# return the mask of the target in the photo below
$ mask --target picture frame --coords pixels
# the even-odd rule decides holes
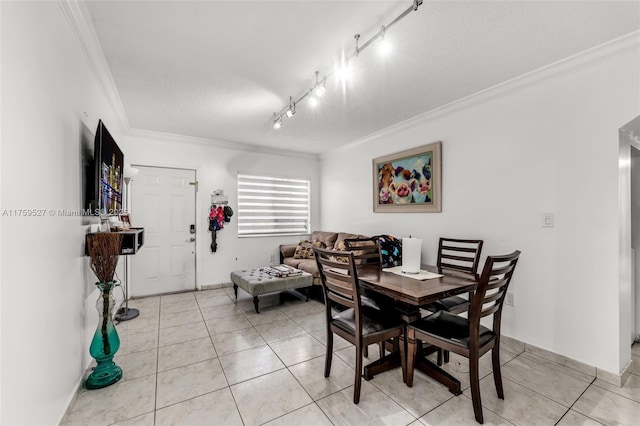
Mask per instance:
[[[119,219],[122,225],[122,229],[130,229],[131,227],[131,221],[130,214],[128,213],[120,213],[119,215]]]
[[[373,159],[373,212],[403,212],[437,213],[442,211],[442,180],[441,147],[442,143],[440,141]]]

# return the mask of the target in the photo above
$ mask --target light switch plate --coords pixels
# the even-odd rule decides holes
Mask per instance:
[[[515,306],[515,297],[513,292],[507,292],[505,300],[505,304],[511,306]]]
[[[555,226],[555,220],[554,213],[542,213],[541,218],[541,226],[544,228],[554,228]]]

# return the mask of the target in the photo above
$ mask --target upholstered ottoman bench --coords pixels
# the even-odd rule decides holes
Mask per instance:
[[[300,275],[281,277],[272,276],[260,268],[258,269],[250,269],[231,272],[230,276],[233,286],[236,299],[238,286],[252,296],[256,312],[260,314],[259,307],[259,296],[283,291],[309,287],[313,285],[313,276],[306,272],[301,271]],[[308,290],[305,298],[308,302]]]

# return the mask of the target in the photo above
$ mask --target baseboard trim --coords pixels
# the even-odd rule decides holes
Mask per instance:
[[[525,351],[529,353],[567,367],[576,370],[594,377],[597,375],[597,368],[573,359],[533,345],[525,343]]]
[[[80,391],[83,387],[84,382],[87,375],[85,369],[85,373],[81,377],[78,382],[73,393],[61,418],[57,424],[67,423],[69,419],[71,409],[79,395]]]
[[[612,373],[601,369],[597,369],[597,373],[596,375],[597,379],[601,380],[610,384],[620,387],[622,387],[630,377],[632,370],[633,360],[630,360],[620,374]]]
[[[513,348],[517,349],[522,345],[525,351],[539,357],[594,377],[595,378],[622,388],[633,372],[633,357],[627,364],[620,374],[615,374],[559,354],[513,338],[502,336],[501,343],[509,342],[508,345],[503,345],[504,349],[514,352]]]
[[[232,283],[228,282],[230,283],[222,283],[214,284],[202,285],[200,289],[202,291],[214,289],[225,288],[232,287]]]

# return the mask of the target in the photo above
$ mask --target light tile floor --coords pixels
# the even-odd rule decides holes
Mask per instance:
[[[236,304],[231,287],[170,295],[135,300],[129,305],[140,309],[141,317],[117,325],[122,344],[115,361],[124,369],[123,379],[115,385],[99,390],[80,390],[63,421],[64,425],[349,425],[436,425],[475,424],[470,394],[467,361],[453,353],[445,369],[460,379],[465,389],[463,395],[455,397],[445,388],[417,371],[413,388],[406,388],[399,369],[378,375],[370,382],[363,381],[360,405],[353,405],[354,347],[341,339],[335,338],[332,370],[330,379],[323,378],[325,331],[323,305],[316,301],[304,302],[291,298],[267,297],[261,303],[262,314],[256,314],[250,297],[241,290]],[[501,355],[505,400],[496,398],[489,355],[481,360],[481,391],[485,424],[526,425],[580,425],[617,424],[640,425],[640,345],[633,347],[635,365],[631,377],[621,389],[583,373],[534,355],[503,347]],[[378,359],[376,345],[370,347],[369,361]]]

